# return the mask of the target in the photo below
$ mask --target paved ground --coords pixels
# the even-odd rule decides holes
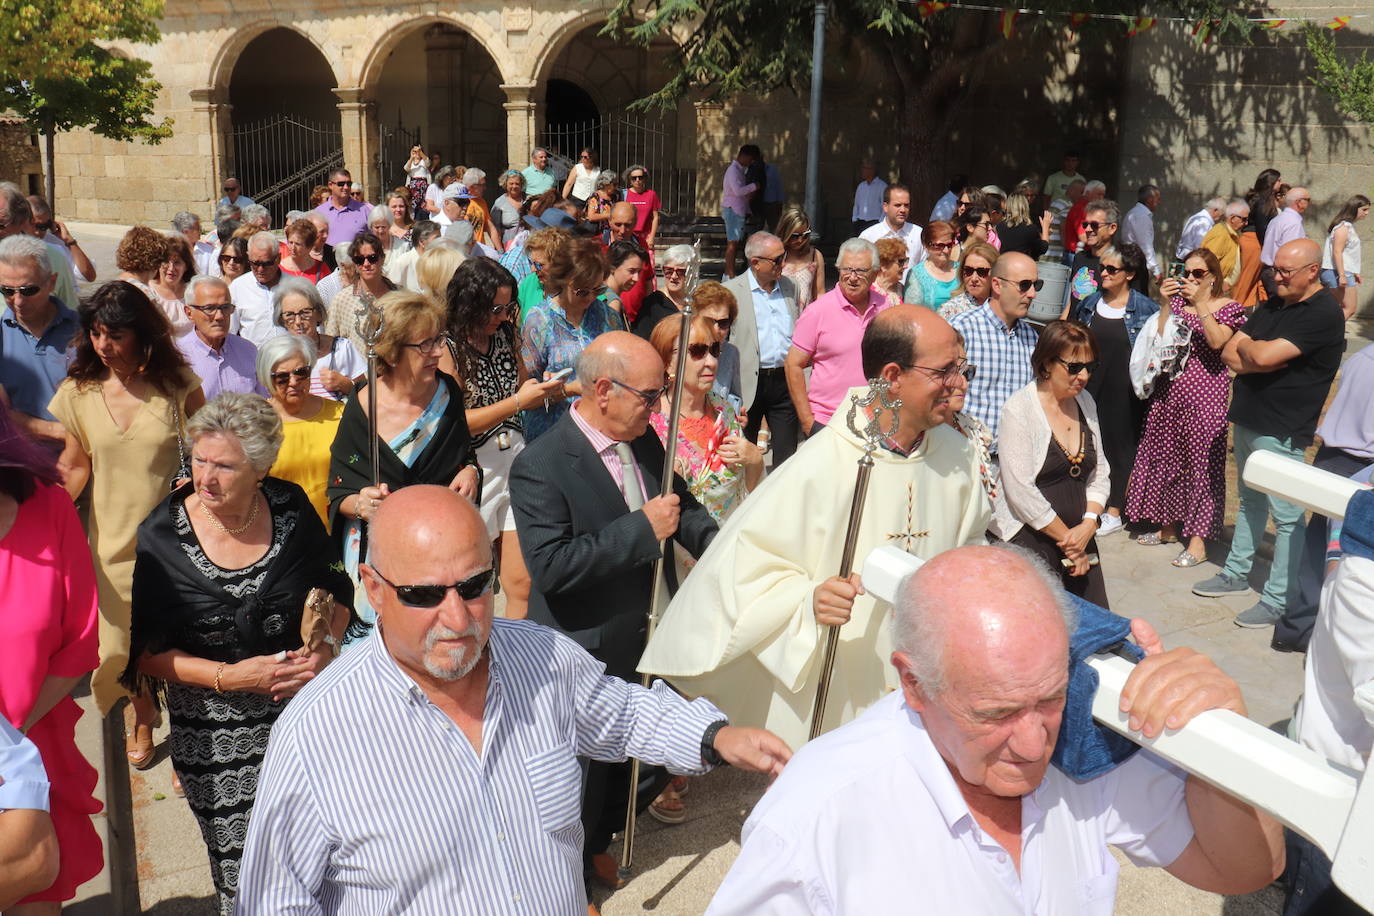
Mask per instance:
[[[1100,549],[1113,611],[1147,618],[1161,632],[1168,646],[1190,646],[1213,657],[1242,684],[1253,720],[1282,729],[1301,690],[1302,658],[1269,650],[1269,631],[1242,630],[1231,623],[1232,616],[1255,600],[1253,596],[1215,600],[1194,597],[1188,589],[1217,570],[1211,563],[1183,571],[1168,564],[1178,547],[1142,547],[1122,534],[1101,540]],[[634,879],[615,894],[598,893],[594,900],[606,916],[625,916],[650,911],[671,916],[700,914],[737,854],[740,827],[765,786],[763,778],[726,769],[694,780],[687,800],[690,816],[682,826],[666,827],[649,818],[641,819]],[[171,794],[171,768],[165,752],[166,726],[158,731],[159,759],[152,769],[129,776],[112,768],[108,778],[123,780],[130,786],[138,890],[143,912],[167,916],[216,912],[203,841],[185,802]],[[1123,867],[1116,913],[1126,916],[1169,914],[1244,916],[1279,913],[1279,896],[1274,889],[1233,899],[1194,891],[1160,871],[1137,869],[1127,863]],[[104,277],[113,276],[112,255],[120,231],[114,227],[73,225],[72,230],[82,241]],[[113,913],[108,874],[87,884],[70,911],[79,915]],[[102,733],[92,714],[82,718],[77,739],[91,760],[103,760]],[[1350,353],[1369,342],[1352,335]],[[1225,547],[1216,547],[1211,560],[1220,562]],[[103,835],[106,825],[104,815],[96,818]],[[1231,480],[1229,504],[1234,508],[1234,484]]]

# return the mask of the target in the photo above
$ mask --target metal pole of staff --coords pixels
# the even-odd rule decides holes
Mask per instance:
[[[870,391],[863,397],[852,395],[846,421],[851,432],[865,442],[864,451],[858,462],[855,486],[840,564],[839,577],[845,580],[851,575],[873,462],[873,455],[885,438],[891,438],[897,431],[901,401],[889,399],[889,383],[882,378],[869,379]],[[820,674],[811,716],[809,739],[816,739],[823,731],[825,709],[834,668],[840,632],[840,626],[828,626]],[[891,419],[884,429],[884,413],[890,413]]]
[[[676,369],[659,496],[666,497],[673,492],[674,466],[691,327],[694,311],[689,301],[680,312],[681,324],[677,347]],[[639,759],[632,757],[628,791],[628,799],[619,874],[622,879],[627,878],[632,868],[636,827],[639,772]],[[664,585],[664,565],[672,550],[671,538],[660,543],[660,552],[654,566],[651,597],[647,617],[647,639],[652,639],[657,621],[659,603]],[[646,671],[642,676],[642,686],[649,687],[653,676]]]
[[[360,334],[366,343],[368,424],[369,434],[369,454],[372,470],[372,487],[380,487],[379,452],[379,442],[377,430],[376,364],[377,358],[376,345],[380,338],[384,325],[383,309],[372,300],[363,302],[357,310],[357,323]]]

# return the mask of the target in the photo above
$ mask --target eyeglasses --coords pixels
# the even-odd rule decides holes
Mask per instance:
[[[312,306],[302,310],[290,312],[282,312],[281,317],[283,323],[291,323],[303,320],[314,320],[316,312],[316,308]]]
[[[1206,269],[1185,269],[1181,274],[1181,278],[1190,278],[1196,280],[1200,280],[1208,276],[1210,272]]]
[[[809,238],[810,234],[811,234],[809,229],[807,230],[803,230],[791,233],[788,237],[788,241],[797,241],[802,239]]]
[[[0,286],[0,293],[7,298],[12,297],[17,294],[27,297],[36,295],[42,287],[34,284],[30,284],[18,287],[6,286]]]
[[[1086,370],[1090,376],[1100,365],[1099,361],[1092,361],[1088,362],[1078,361],[1067,361],[1061,358],[1057,358],[1056,361],[1063,365],[1070,376],[1075,376]]]
[[[956,377],[961,377],[967,382],[971,382],[976,375],[976,366],[966,361],[962,361],[950,367],[943,369],[913,365],[904,366],[906,370],[914,369],[929,373],[931,378],[947,385],[952,383]]]
[[[407,348],[413,348],[422,353],[432,353],[443,348],[447,344],[447,339],[446,335],[440,335],[415,343],[405,343],[400,346]]]
[[[350,181],[339,181],[337,182],[330,182],[331,186],[346,188],[351,187],[353,183]]]
[[[1102,227],[1105,224],[1097,221],[1084,221],[1080,224],[1082,228],[1089,231],[1095,231]]]
[[[687,273],[687,268],[669,267],[662,268],[662,273],[665,278],[674,277],[685,277]]]
[[[689,357],[694,360],[702,360],[709,352],[712,357],[718,358],[721,352],[722,346],[720,342],[714,342],[709,344],[697,342],[699,343],[690,343],[687,348]]]
[[[236,192],[240,189],[236,186],[232,186],[226,185],[221,189],[226,193],[231,193]]]
[[[590,160],[591,156],[588,154],[581,154],[579,158],[583,160]]]
[[[656,406],[668,389],[667,384],[656,390],[648,391],[635,388],[617,379],[609,378],[612,384],[629,392],[640,398],[646,408],[651,409]]]
[[[473,602],[491,590],[495,575],[495,568],[489,568],[459,582],[449,585],[395,585],[373,566],[372,571],[383,582],[394,590],[400,603],[408,607],[421,608],[434,608],[442,602],[450,589],[456,591],[460,599]]]
[[[772,264],[775,269],[780,267],[785,258],[785,254],[781,254],[775,257],[755,256],[749,259],[752,261],[759,261]]]
[[[905,267],[909,265],[909,258],[903,258],[899,259],[896,263],[901,267]]]
[[[571,291],[575,297],[583,298],[599,296],[608,288],[604,285],[588,288],[575,288]]]
[[[1011,280],[1007,278],[995,278],[1007,283],[1013,285],[1023,294],[1033,289],[1038,292],[1043,288],[1044,282],[1043,278],[1034,280],[1024,279],[1017,281]]]
[[[52,220],[44,222],[35,222],[35,229],[42,233],[46,233],[53,228],[54,224]]]
[[[853,277],[860,277],[868,275],[872,272],[872,268],[842,267],[837,270],[842,276]]]
[[[312,371],[311,367],[307,366],[303,366],[289,371],[273,372],[270,377],[275,387],[285,386],[292,377],[302,381],[310,378]]]
[[[355,258],[355,262],[361,263],[374,264],[380,262],[383,258],[382,254],[373,252],[372,254],[361,254]]]
[[[966,278],[975,275],[981,278],[988,278],[991,272],[991,267],[981,267],[965,266],[961,268],[961,274]]]
[[[518,302],[513,301],[503,305],[494,305],[489,308],[492,315],[503,315],[514,316],[518,311],[519,307]]]
[[[1102,264],[1099,267],[1099,271],[1104,274],[1111,276],[1113,276],[1124,271],[1124,267]]]
[[[219,264],[230,263],[237,264],[241,266],[248,263],[246,258],[240,256],[230,255],[222,255],[218,257]]]
[[[1311,267],[1317,266],[1316,262],[1311,262],[1300,266],[1291,268],[1286,268],[1274,267],[1274,274],[1277,279],[1287,279],[1298,272]]]
[[[940,251],[945,251],[953,249],[956,244],[952,241],[947,241],[945,242],[935,242],[928,246],[929,250]]]
[[[262,260],[255,260],[249,259],[248,264],[255,269],[264,269],[274,267],[278,264],[278,259]]]
[[[646,175],[641,173],[628,176],[628,180],[633,181],[640,180],[644,180],[648,177]]]
[[[236,305],[230,304],[200,306],[196,305],[187,304],[187,308],[192,309],[206,315],[213,317],[219,315],[228,315],[233,313]]]

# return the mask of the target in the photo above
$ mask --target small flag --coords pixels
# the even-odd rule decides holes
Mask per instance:
[[[926,19],[938,12],[948,8],[949,3],[938,0],[920,0],[917,5],[918,13],[922,19]]]
[[[1092,18],[1091,14],[1079,12],[1070,14],[1069,21],[1069,27],[1071,31],[1076,30],[1086,22]]]
[[[1326,24],[1326,27],[1334,31],[1338,31],[1344,29],[1350,24],[1351,16],[1336,17]]]
[[[1202,44],[1210,44],[1212,39],[1212,32],[1220,22],[1220,20],[1201,20],[1194,24],[1192,31],[1193,36]]]
[[[1288,21],[1285,19],[1267,19],[1265,20],[1260,20],[1259,23],[1260,27],[1267,30],[1276,30],[1281,28]]]
[[[1000,13],[1000,20],[999,27],[1004,39],[1010,39],[1013,33],[1015,23],[1020,14],[1018,10],[1005,10]]]
[[[1131,28],[1128,31],[1128,37],[1133,37],[1153,28],[1157,22],[1156,17],[1137,17],[1132,20]]]

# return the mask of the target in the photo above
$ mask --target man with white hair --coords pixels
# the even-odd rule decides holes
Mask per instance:
[[[252,225],[269,232],[272,228],[270,213],[266,207],[258,204],[252,204],[242,208],[242,222],[247,225]]]
[[[0,385],[9,395],[10,415],[15,424],[55,454],[61,450],[65,433],[61,424],[48,410],[48,405],[67,372],[66,350],[81,329],[78,314],[53,295],[56,279],[45,244],[29,235],[15,235],[0,241],[0,288],[5,308],[0,314]]]
[[[862,232],[858,238],[874,243],[889,238],[898,239],[906,245],[908,256],[908,268],[903,271],[901,280],[905,283],[907,272],[927,256],[921,241],[922,227],[909,220],[911,201],[910,190],[905,185],[892,184],[883,189],[882,196],[883,219]]]
[[[245,338],[229,332],[235,308],[231,299],[229,287],[221,278],[198,275],[191,279],[185,292],[184,310],[194,329],[176,339],[176,345],[202,383],[206,402],[225,392],[254,393],[265,397],[269,394],[257,379],[256,370],[257,347]]]
[[[1205,204],[1203,208],[1193,215],[1186,221],[1175,250],[1175,258],[1182,261],[1189,253],[1200,247],[1203,239],[1216,223],[1221,220],[1227,203],[1223,197],[1214,197]]]
[[[34,235],[32,211],[27,199],[18,186],[9,181],[0,181],[0,240],[15,235]],[[51,244],[40,240],[45,247],[49,264],[49,269],[55,278],[54,294],[65,304],[69,303],[75,306],[79,300],[69,263],[63,253]]]
[[[467,208],[477,208],[482,214],[480,222],[472,214],[468,217],[474,228],[476,241],[482,245],[489,241],[498,245],[501,237],[492,220],[489,206],[484,198],[487,177],[484,170],[477,168],[467,168],[463,175],[461,183],[467,189],[470,200]]]
[[[1240,253],[1240,234],[1249,217],[1251,207],[1243,200],[1238,198],[1225,205],[1222,217],[1204,236],[1198,246],[1208,250],[1218,258],[1225,287],[1229,290],[1237,281],[1242,268]]]
[[[202,225],[199,216],[189,211],[178,211],[171,220],[173,229],[184,237],[191,247],[197,274],[201,276],[220,276],[221,272],[217,260],[219,247],[203,239]]]
[[[797,320],[785,364],[787,385],[802,433],[809,437],[821,426],[826,425],[849,389],[866,383],[859,346],[866,329],[876,316],[889,305],[885,296],[872,288],[879,266],[879,255],[874,242],[861,237],[848,239],[840,247],[835,264],[840,275],[837,285],[810,304]],[[905,189],[893,184],[888,190],[898,189],[905,195]],[[807,368],[811,369],[809,384],[805,373]]]
[[[531,154],[530,165],[520,171],[525,180],[525,192],[528,197],[537,197],[555,187],[557,179],[555,171],[549,164],[549,153],[544,147],[536,147]]]
[[[1141,750],[1101,775],[1078,781],[1049,766],[1055,746],[1094,726],[1066,713],[1066,698],[1086,686],[1071,667],[1069,650],[1077,616],[1057,579],[1037,558],[1017,547],[966,546],[937,555],[904,583],[893,616],[893,664],[902,685],[854,721],[804,747],[759,803],[744,826],[741,853],[707,911],[712,916],[739,914],[891,913],[921,911],[986,916],[1112,912],[1119,867],[1107,847],[1115,846],[1137,865],[1161,867],[1193,887],[1221,894],[1245,894],[1270,884],[1283,867],[1282,827],[1268,815]],[[1245,715],[1245,703],[1236,683],[1204,656],[1184,647],[1166,652],[1148,623],[1132,621],[1132,633],[1146,654],[1122,689],[1131,728],[1150,738],[1182,726],[1203,710],[1223,708]]]
[[[256,345],[260,344],[275,332],[272,317],[271,299],[272,291],[281,278],[279,241],[269,232],[263,231],[254,234],[248,241],[249,271],[232,281],[229,289],[235,309],[233,330]]]

